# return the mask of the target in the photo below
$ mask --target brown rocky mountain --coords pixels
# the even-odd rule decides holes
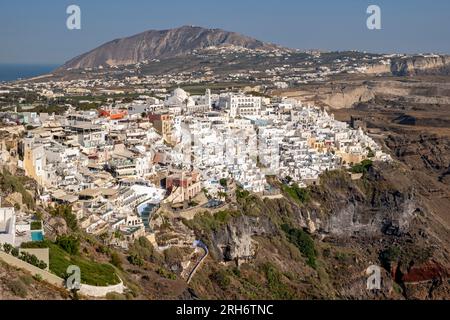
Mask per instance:
[[[234,32],[230,32],[219,29],[208,29],[200,27],[188,26],[166,30],[151,30],[130,37],[114,40],[103,45],[87,53],[81,55],[69,61],[60,68],[60,70],[69,69],[89,68],[108,65],[110,66],[132,64],[138,63],[146,60],[168,58],[185,54],[195,50],[202,49],[213,46],[233,45],[249,49],[273,50],[280,47],[275,45],[263,42]]]

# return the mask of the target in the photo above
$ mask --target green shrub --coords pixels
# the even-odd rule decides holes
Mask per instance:
[[[283,186],[283,191],[289,195],[289,197],[299,203],[307,203],[310,199],[310,194],[308,189],[299,187],[295,182],[292,186],[284,185]]]
[[[363,161],[359,164],[354,165],[350,170],[353,173],[366,173],[373,165],[373,161],[368,159]]]
[[[386,269],[390,269],[392,264],[392,263],[396,262],[400,259],[401,253],[401,249],[396,246],[395,246],[387,248],[380,253],[380,260],[382,264]]]
[[[111,264],[115,266],[120,269],[122,269],[122,261],[123,263],[121,256],[115,251],[114,250],[111,254],[111,261],[110,259]]]
[[[34,255],[24,251],[20,253],[20,257],[19,255],[18,258],[41,269],[45,269],[47,268],[47,264],[44,262],[40,260]]]
[[[287,224],[282,225],[282,229],[286,234],[289,241],[294,244],[307,259],[307,264],[313,268],[317,268],[316,259],[316,252],[314,242],[310,235],[304,231],[300,229],[290,228]]]
[[[31,224],[31,230],[41,230],[42,228],[42,222],[40,221],[32,221]]]
[[[176,280],[176,278],[177,278],[175,274],[169,271],[164,268],[160,267],[161,268],[158,268],[156,272],[161,276],[167,279],[172,280]]]
[[[200,214],[197,214],[194,219],[190,220],[183,219],[183,223],[191,229],[199,231],[214,231],[226,225],[232,218],[240,215],[240,213],[236,211],[224,210],[226,211],[221,211],[214,214],[210,214],[209,212],[205,212]]]
[[[143,266],[145,261],[136,254],[132,254],[128,256],[127,259],[132,265],[139,266]]]
[[[213,281],[217,283],[219,287],[223,290],[226,290],[229,286],[231,282],[230,278],[226,271],[222,269],[217,272],[214,273],[210,276]]]
[[[41,248],[39,249],[45,248],[49,248],[52,243],[48,240],[45,240],[41,241],[36,241],[28,242],[24,242],[21,244],[21,248],[28,249],[34,249]]]
[[[25,187],[26,182],[30,180],[25,177],[16,176],[11,174],[8,170],[4,169],[0,176],[0,190],[10,193],[19,192],[22,196],[22,201],[29,209],[33,209],[35,206],[35,202],[32,196]]]
[[[163,257],[160,253],[155,250],[153,246],[150,242],[146,237],[140,237],[140,238],[136,240],[130,248],[129,253],[130,251],[130,255],[135,255],[142,259],[150,262],[159,264],[163,262]]]
[[[96,251],[103,254],[107,254],[110,255],[111,253],[111,249],[108,247],[103,245],[99,245],[96,249]]]
[[[244,190],[241,188],[237,188],[236,191],[236,195],[237,199],[243,199],[247,198],[250,194],[250,192],[246,190]]]
[[[5,253],[9,254],[13,248],[13,246],[12,245],[8,243],[4,243],[3,245],[3,249],[5,252]]]
[[[234,267],[232,270],[233,274],[237,277],[240,278],[241,276],[241,271],[238,267]]]
[[[282,275],[279,271],[273,264],[269,263],[265,263],[265,264],[261,266],[267,280],[267,285],[269,290],[275,299],[293,299],[293,294],[289,287],[282,281]]]
[[[13,257],[18,257],[19,255],[19,250],[16,248],[12,248],[11,251],[11,255],[15,256]]]
[[[72,255],[76,255],[79,253],[80,241],[79,239],[73,236],[69,236],[63,235],[65,236],[59,236],[56,241],[56,244],[63,249],[63,250]]]

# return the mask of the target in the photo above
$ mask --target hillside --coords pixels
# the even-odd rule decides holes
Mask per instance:
[[[0,260],[0,299],[5,300],[62,300],[69,299],[69,293],[53,286],[26,272],[12,267]]]
[[[263,199],[244,192],[236,192],[236,199],[230,199],[232,206],[222,212],[198,214],[193,220],[183,219],[183,224],[193,231],[209,248],[210,255],[190,284],[200,298],[215,299],[432,299],[441,299],[449,296],[449,288],[447,282],[449,261],[447,232],[429,208],[429,201],[419,189],[420,183],[412,173],[400,163],[392,165],[377,164],[366,172],[361,180],[352,181],[347,173],[340,171],[331,172],[322,176],[320,186],[311,187],[300,196],[288,188],[284,188],[284,199]],[[366,290],[366,277],[363,270],[374,264],[382,267],[382,290],[373,292]],[[179,218],[166,212],[160,212],[171,227],[155,224],[159,238],[173,237]],[[274,185],[279,186],[279,182],[273,181]],[[173,271],[178,263],[173,263]]]
[[[236,33],[226,31],[219,29],[207,29],[199,27],[189,26],[182,26],[184,27],[166,30],[151,30],[130,37],[114,40],[103,45],[87,53],[81,55],[69,61],[60,68],[60,70],[68,69],[91,68],[101,66],[114,66],[130,64],[134,64],[148,60],[170,58],[189,53],[195,50],[202,49],[214,46],[220,46],[231,45],[251,49],[272,50],[279,47]]]
[[[428,189],[423,186],[423,177],[399,161],[392,164],[376,164],[369,166],[360,180],[354,180],[344,171],[328,172],[321,176],[320,185],[298,190],[273,179],[270,184],[283,190],[283,198],[264,199],[239,189],[228,195],[228,207],[216,212],[201,212],[189,220],[161,209],[152,222],[159,245],[179,239],[181,243],[192,235],[207,245],[210,254],[188,285],[183,272],[188,261],[197,259],[191,246],[173,247],[162,252],[145,238],[140,238],[126,251],[106,247],[98,240],[81,232],[73,233],[80,241],[80,251],[71,255],[77,264],[89,271],[95,262],[113,265],[128,289],[124,295],[110,295],[108,299],[251,299],[435,299],[448,298],[450,293],[448,282],[450,256],[448,250],[448,227],[434,205],[439,197],[443,208],[448,207],[445,196],[430,197]],[[0,278],[0,296],[7,298],[20,298],[37,299],[37,289],[50,299],[67,298],[62,292],[0,263],[0,272],[9,276]],[[382,266],[382,290],[374,292],[366,290],[365,268],[373,264]],[[60,227],[57,234],[48,233],[50,249],[62,252],[58,256],[70,256],[57,247],[58,237],[68,233],[67,228]],[[51,258],[50,269],[55,270],[62,260]],[[55,218],[45,217],[53,226]]]

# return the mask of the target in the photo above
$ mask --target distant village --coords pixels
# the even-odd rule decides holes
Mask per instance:
[[[202,95],[191,95],[181,88],[177,88],[160,99],[142,93],[129,102],[117,101],[106,103],[97,109],[84,111],[68,106],[63,114],[21,111],[0,113],[1,131],[21,137],[16,148],[11,148],[4,139],[0,147],[2,165],[18,167],[38,183],[38,204],[47,207],[63,204],[70,205],[82,229],[89,234],[98,235],[105,233],[120,234],[110,244],[125,248],[137,238],[152,235],[151,216],[161,207],[175,211],[181,211],[193,208],[213,208],[222,206],[225,194],[234,188],[261,195],[273,196],[280,192],[269,184],[267,178],[273,176],[302,188],[318,183],[319,177],[323,172],[343,168],[349,168],[366,160],[390,161],[390,157],[364,132],[364,120],[352,119],[351,125],[336,120],[327,111],[286,98],[272,98],[236,92],[213,93],[208,89]],[[19,246],[21,242],[33,241],[43,237],[30,231],[31,218],[13,208],[2,208],[0,212],[0,241]]]

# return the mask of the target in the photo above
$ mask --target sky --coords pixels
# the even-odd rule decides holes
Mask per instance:
[[[444,0],[313,0],[309,1],[295,0],[134,0],[2,0],[0,6],[0,63],[61,64],[110,40],[133,35],[151,29],[166,29],[189,25],[223,29],[238,32],[265,41],[288,47],[302,49],[341,50],[357,50],[380,53],[450,53],[450,0]],[[67,7],[74,4],[81,8],[81,30],[67,30]],[[381,8],[381,30],[369,30],[366,25],[368,6],[374,4]]]

